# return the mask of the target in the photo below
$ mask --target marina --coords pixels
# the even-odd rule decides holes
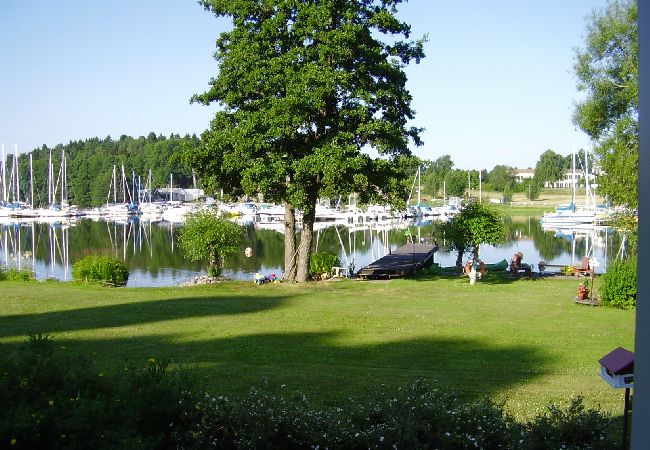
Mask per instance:
[[[123,259],[130,272],[128,287],[177,286],[205,272],[205,265],[185,258],[177,244],[177,231],[183,224],[164,220],[150,220],[144,216],[134,216],[116,220],[107,220],[87,217],[45,221],[32,219],[0,219],[0,266],[33,271],[38,280],[55,279],[70,282],[72,263],[90,254],[107,254]],[[574,229],[543,229],[537,217],[512,217],[506,221],[507,239],[497,246],[481,245],[480,256],[487,263],[509,259],[514,252],[523,252],[523,262],[533,265],[533,270],[538,271],[539,262],[545,261],[547,273],[567,265],[575,265],[585,256],[598,260],[597,274],[602,274],[611,261],[624,257],[626,253],[626,238],[609,227],[598,227]],[[406,233],[412,234],[415,244],[428,241],[435,232],[435,222],[427,220],[392,220],[349,224],[326,221],[315,223],[314,252],[328,251],[339,256],[340,264],[351,276],[387,255],[396,253],[397,248],[411,245]],[[284,261],[283,221],[263,221],[243,216],[236,219],[246,229],[246,240],[241,252],[226,261],[224,276],[229,279],[252,280],[255,273],[281,275]],[[440,241],[431,261],[441,266],[454,266],[457,254],[446,250],[445,242]],[[245,247],[253,249],[249,257],[244,252]]]

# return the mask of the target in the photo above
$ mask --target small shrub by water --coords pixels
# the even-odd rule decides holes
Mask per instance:
[[[631,257],[623,261],[616,261],[608,265],[607,271],[601,278],[600,296],[603,303],[619,308],[626,309],[635,308],[637,299],[637,262],[636,257]]]
[[[14,268],[9,269],[5,268],[0,268],[0,281],[34,281],[35,279],[33,272],[26,270],[18,270]]]
[[[111,256],[101,255],[91,255],[83,258],[74,263],[72,269],[73,276],[76,280],[90,282],[96,282],[108,284],[116,286],[125,286],[129,277],[129,272],[125,264],[119,259]]]
[[[315,274],[332,273],[332,268],[340,265],[340,260],[338,256],[332,253],[328,252],[321,252],[317,253],[312,253],[310,261],[310,273]]]

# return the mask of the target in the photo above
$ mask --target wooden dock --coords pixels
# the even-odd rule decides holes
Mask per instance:
[[[358,271],[357,276],[363,279],[396,278],[414,274],[418,269],[432,264],[434,254],[439,249],[437,245],[428,244],[408,243],[398,248],[390,254],[379,259]]]

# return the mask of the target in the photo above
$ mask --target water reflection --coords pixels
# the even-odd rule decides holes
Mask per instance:
[[[71,280],[71,265],[84,256],[92,254],[109,254],[124,260],[131,273],[128,286],[133,287],[178,285],[205,271],[205,263],[186,260],[176,243],[176,231],[180,225],[164,221],[153,222],[134,219],[126,221],[94,221],[86,218],[78,221],[44,223],[20,221],[0,223],[0,265],[12,268],[32,270],[38,279],[54,278],[64,280]],[[567,264],[576,264],[583,256],[594,257],[601,263],[595,271],[603,273],[608,263],[625,253],[625,239],[612,229],[604,227],[566,230],[543,230],[536,217],[512,216],[506,218],[507,240],[499,246],[481,246],[481,258],[490,264],[508,258],[517,251],[524,253],[524,261],[535,266],[543,259],[552,271]],[[324,223],[316,225],[314,245],[316,251],[326,251],[339,254],[342,264],[356,271],[411,239],[426,240],[435,238],[436,226],[431,222],[412,222],[396,221],[383,223],[373,222],[355,225]],[[260,223],[248,222],[246,226],[246,240],[241,252],[228,261],[223,275],[230,278],[251,280],[255,272],[281,274],[284,261],[284,237],[281,223]],[[443,266],[454,266],[456,254],[441,250],[434,258]],[[251,249],[251,256],[246,256],[243,250],[247,247]]]

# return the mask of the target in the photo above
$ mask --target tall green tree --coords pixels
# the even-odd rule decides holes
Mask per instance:
[[[233,193],[253,195],[261,192],[267,200],[285,203],[285,277],[299,281],[308,280],[316,202],[319,196],[335,197],[353,192],[359,193],[361,203],[377,199],[397,203],[404,200],[404,157],[410,156],[409,141],[420,144],[419,129],[407,126],[414,113],[411,108],[411,96],[406,87],[405,64],[423,57],[423,42],[409,41],[410,27],[396,18],[394,9],[402,0],[334,0],[312,1],[276,0],[202,0],[201,4],[218,17],[232,18],[232,29],[219,35],[215,56],[219,64],[219,71],[207,92],[195,96],[194,100],[204,104],[217,103],[222,107],[201,137],[201,147],[187,153],[185,161],[196,170],[208,187],[223,187]],[[303,210],[301,240],[296,250],[295,208]],[[373,160],[362,149],[374,147],[382,157]]]
[[[503,192],[507,187],[511,189],[515,183],[514,169],[508,166],[502,165],[496,165],[487,175],[487,181],[494,190],[501,192]]]
[[[565,157],[557,153],[550,149],[549,149],[540,155],[540,157],[535,166],[535,175],[536,181],[542,185],[545,183],[555,183],[563,177],[564,171]]]
[[[577,104],[573,121],[595,141],[595,150],[600,157],[600,165],[605,175],[598,179],[601,192],[608,195],[614,203],[631,207],[638,207],[638,66],[637,3],[633,0],[611,2],[604,10],[595,12],[589,20],[587,27],[587,35],[584,48],[577,50],[575,60],[575,71],[578,81],[578,89],[586,93],[586,98]]]
[[[447,196],[463,196],[468,186],[467,181],[467,171],[460,169],[454,169],[449,171],[445,177],[446,189]]]

